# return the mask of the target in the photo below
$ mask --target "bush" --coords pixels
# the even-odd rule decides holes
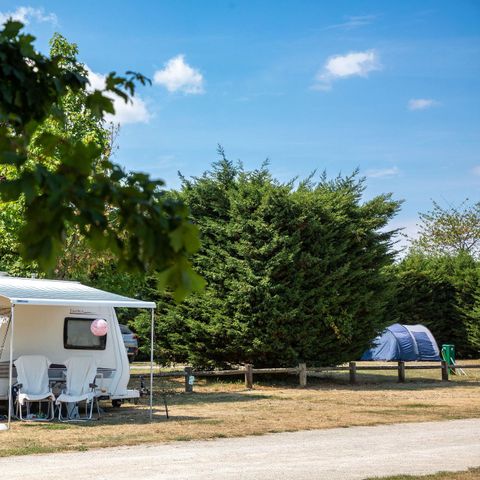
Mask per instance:
[[[428,327],[432,332],[439,344],[448,343],[455,344],[458,357],[477,357],[480,349],[480,316],[474,306],[480,280],[480,266],[471,255],[464,253],[453,255],[428,255],[413,253],[400,263],[396,271],[397,275],[397,288],[388,310],[392,312],[390,323],[397,322],[407,324],[421,323]]]
[[[202,247],[195,259],[195,269],[208,281],[204,295],[194,295],[178,306],[167,295],[161,298],[157,326],[156,355],[163,362],[186,362],[201,367],[225,366],[248,362],[260,366],[293,365],[300,361],[316,364],[335,364],[358,357],[384,325],[383,312],[390,288],[382,269],[392,263],[391,244],[392,232],[381,231],[399,208],[399,203],[384,194],[362,204],[363,181],[354,176],[328,181],[324,176],[317,184],[307,179],[295,189],[293,183],[281,184],[273,179],[265,164],[258,170],[247,172],[239,165],[235,166],[223,156],[211,171],[191,180],[184,179],[179,195],[191,209],[193,219],[201,231]],[[144,327],[145,319],[139,317],[137,331]]]

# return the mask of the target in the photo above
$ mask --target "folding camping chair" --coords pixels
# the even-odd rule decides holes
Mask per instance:
[[[17,417],[23,421],[51,421],[54,417],[54,405],[55,397],[50,388],[49,383],[48,369],[51,363],[48,358],[42,355],[25,355],[20,357],[14,362],[17,372],[17,383],[14,387],[17,389],[16,406]],[[43,401],[47,401],[48,407],[47,413],[43,416],[41,407]],[[38,403],[38,413],[32,413],[30,407],[31,403]],[[26,406],[26,416],[23,415],[23,406]]]
[[[99,417],[100,415],[95,380],[97,373],[97,366],[93,358],[89,357],[72,357],[65,362],[67,368],[66,373],[66,387],[55,401],[58,406],[58,417],[59,421],[86,421],[92,419],[94,403],[96,403]],[[85,415],[81,416],[79,410],[79,403],[85,402]],[[65,406],[66,414],[63,413],[63,406]]]

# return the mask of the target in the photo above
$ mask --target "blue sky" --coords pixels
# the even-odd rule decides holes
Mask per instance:
[[[268,156],[272,173],[282,181],[326,169],[328,174],[349,173],[357,167],[367,178],[366,198],[385,191],[406,202],[392,226],[404,226],[410,234],[414,231],[418,212],[430,209],[432,198],[445,206],[459,203],[467,197],[478,202],[480,181],[480,1],[300,1],[140,1],[25,2],[0,1],[0,19],[10,12],[24,17],[41,50],[46,51],[49,37],[57,30],[79,46],[81,59],[92,72],[92,81],[101,84],[101,75],[112,71],[138,70],[155,81],[151,87],[139,89],[136,104],[120,113],[121,130],[115,159],[129,169],[143,170],[164,179],[171,188],[179,185],[177,170],[188,176],[202,174],[216,158],[216,144],[222,144],[231,160],[241,159],[247,168],[256,168]]]

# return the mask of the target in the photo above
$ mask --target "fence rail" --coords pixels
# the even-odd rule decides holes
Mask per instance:
[[[297,375],[299,378],[299,385],[306,388],[308,377],[319,377],[322,373],[339,371],[349,372],[349,380],[352,385],[357,383],[357,373],[363,371],[397,371],[398,377],[398,382],[403,383],[406,381],[406,370],[439,370],[441,374],[441,381],[449,381],[450,373],[456,369],[460,370],[473,368],[480,369],[480,364],[458,365],[460,364],[450,365],[444,361],[427,365],[412,365],[400,360],[396,365],[359,365],[355,362],[350,362],[348,366],[314,367],[307,368],[306,364],[302,363],[296,367],[290,368],[255,368],[250,364],[246,364],[243,368],[228,370],[217,370],[197,371],[189,366],[180,371],[162,372],[154,373],[153,378],[185,378],[185,392],[189,393],[193,392],[194,377],[205,377],[234,376],[239,375],[244,376],[245,382],[245,387],[249,389],[253,388],[253,378],[254,374],[278,374]],[[131,378],[140,378],[146,376],[143,374],[130,374]]]

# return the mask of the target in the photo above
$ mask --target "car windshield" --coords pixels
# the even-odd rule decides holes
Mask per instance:
[[[125,325],[120,324],[120,329],[122,334],[132,334],[133,332]]]

